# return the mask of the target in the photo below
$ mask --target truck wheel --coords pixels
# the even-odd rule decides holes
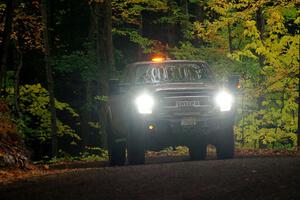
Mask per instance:
[[[233,158],[234,154],[234,136],[233,127],[228,127],[223,131],[219,133],[217,142],[216,147],[217,155],[218,159],[229,159]]]
[[[145,164],[145,132],[143,128],[137,123],[132,125],[131,130],[128,135],[127,144],[127,149],[128,163],[131,165]]]
[[[194,142],[193,140],[189,146],[189,151],[190,159],[195,161],[198,160],[204,160],[206,158],[207,148],[207,144],[205,140],[204,139],[200,140],[201,139],[196,139]]]
[[[109,162],[110,166],[122,166],[125,164],[126,156],[126,142],[116,138],[109,124],[107,128],[106,127],[107,135],[108,150],[109,158]]]

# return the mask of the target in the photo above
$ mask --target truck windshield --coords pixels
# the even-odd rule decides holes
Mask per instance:
[[[142,64],[137,66],[136,71],[136,75],[135,80],[136,84],[148,84],[164,82],[209,82],[212,80],[208,69],[203,63],[152,63],[150,64]]]

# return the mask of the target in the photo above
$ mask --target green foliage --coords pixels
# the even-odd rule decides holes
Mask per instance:
[[[51,126],[50,128],[51,115],[49,109],[49,96],[48,91],[39,84],[33,85],[25,85],[20,87],[20,97],[19,101],[20,109],[22,114],[22,118],[17,120],[20,128],[21,132],[26,139],[37,139],[41,142],[47,142],[51,137]],[[57,132],[59,137],[66,136],[70,137],[76,142],[81,139],[76,132],[68,125],[57,119]],[[73,110],[69,104],[61,102],[56,100],[55,105],[58,112],[62,112],[71,116],[75,120],[78,118],[78,114]],[[12,102],[13,89],[9,89],[10,95],[8,98]]]
[[[130,41],[138,45],[142,49],[144,53],[160,53],[158,46],[160,42],[143,36],[141,32],[141,28],[143,23],[142,12],[154,12],[152,13],[166,12],[168,9],[167,0],[130,0],[126,1],[118,0],[112,0],[112,8],[113,14],[112,19],[116,25],[113,29],[113,33],[116,35],[129,38]]]
[[[188,149],[187,147],[183,146],[176,146],[175,149],[172,147],[167,147],[162,150],[159,152],[157,153],[160,154],[175,155],[187,155],[189,150]]]
[[[81,153],[80,151],[79,156],[72,156],[69,154],[61,150],[59,150],[59,156],[57,157],[52,158],[46,162],[47,163],[51,164],[58,163],[66,162],[85,161],[107,161],[108,159],[108,151],[104,149],[97,147],[85,147],[85,148]],[[43,164],[45,161],[41,161]],[[41,162],[36,162],[36,164],[39,163]],[[46,157],[45,160],[47,160]]]
[[[113,31],[114,33],[119,35],[120,36],[124,36],[128,37],[130,41],[136,44],[141,48],[142,48],[144,53],[156,53],[157,51],[156,47],[155,49],[155,44],[156,44],[155,40],[152,40],[148,38],[142,36],[138,31],[134,30],[126,29],[128,30],[120,30],[114,29]]]
[[[137,45],[145,54],[152,53],[163,53],[167,50],[170,56],[177,59],[204,60],[208,62],[221,79],[232,73],[242,74],[242,84],[241,97],[236,100],[239,107],[236,128],[236,135],[239,141],[245,140],[246,144],[262,143],[273,146],[285,146],[284,141],[288,137],[294,144],[298,118],[297,105],[298,98],[299,50],[299,6],[297,1],[247,0],[236,1],[230,0],[194,0],[180,1],[158,0],[112,0],[114,42],[119,49],[115,55],[117,64],[120,69],[137,58]],[[89,126],[97,130],[101,127],[96,118],[89,119],[89,113],[95,112],[97,104],[107,102],[107,97],[99,95],[101,78],[112,75],[102,71],[97,64],[95,36],[93,32],[97,25],[95,21],[90,21],[90,30],[87,26],[80,28],[87,31],[76,31],[70,33],[69,27],[75,28],[77,23],[69,22],[76,10],[82,10],[82,4],[63,1],[57,1],[54,5],[58,10],[53,13],[53,50],[53,54],[63,53],[53,60],[57,77],[67,82],[66,86],[60,86],[63,90],[72,88],[72,94],[77,97],[71,102],[86,115]],[[13,45],[24,53],[24,67],[33,65],[39,67],[42,59],[42,25],[39,2],[21,0],[16,3],[11,37]],[[50,139],[50,120],[48,96],[47,91],[39,85],[26,85],[21,87],[20,106],[24,117],[16,120],[25,136],[39,139],[44,142]],[[15,59],[13,55],[9,55],[8,70],[5,83],[6,87],[11,89],[14,84],[13,80],[15,73],[13,69]],[[58,127],[60,136],[67,135],[79,138],[71,127],[59,120]],[[73,109],[67,104],[56,101],[57,110],[77,118]],[[70,36],[76,38],[82,46],[71,44],[66,44],[62,39]],[[257,13],[261,10],[265,30],[261,33],[257,20]],[[0,15],[3,20],[6,7],[4,3],[0,3]],[[28,82],[33,70],[25,76],[21,73],[22,83]],[[89,0],[89,7],[104,1],[98,0]],[[198,4],[205,13],[194,13]],[[4,23],[0,23],[0,30],[2,34]],[[89,34],[89,42],[83,37]],[[9,89],[10,94],[11,103],[13,91]],[[81,22],[89,22],[88,17]],[[83,18],[89,15],[79,15]],[[34,72],[40,72],[39,68]]]
[[[13,20],[11,38],[16,48],[22,51],[26,50],[30,50],[34,49],[41,50],[43,49],[42,40],[42,22],[40,14],[40,6],[38,1],[19,1],[15,3],[13,16]],[[4,7],[0,3],[0,16],[2,16]],[[2,23],[0,26],[2,31]]]
[[[184,42],[186,43],[181,42],[179,47],[169,48],[169,54],[177,59],[185,59],[194,60],[203,59],[204,56],[202,51],[201,50],[201,49],[195,47],[189,42]]]
[[[94,97],[94,99],[100,102],[106,102],[110,99],[109,98],[108,96],[98,96]]]
[[[192,24],[189,20],[189,15],[187,11],[178,3],[174,1],[160,0],[131,0],[127,1],[117,0],[112,1],[113,15],[113,20],[116,25],[113,29],[113,33],[116,35],[126,37],[132,42],[138,45],[142,49],[144,54],[155,53],[164,53],[165,48],[166,44],[164,44],[160,41],[153,39],[145,37],[142,32],[143,28],[143,13],[152,13],[152,16],[158,15],[156,16],[151,23],[156,25],[160,25],[167,26],[171,25],[175,26],[180,25],[181,29],[180,31],[183,35],[183,38],[188,39],[192,38]]]
[[[271,146],[284,146],[295,145],[296,139],[297,122],[298,118],[297,114],[298,82],[297,75],[299,72],[299,36],[289,32],[287,27],[297,23],[297,11],[295,1],[279,1],[275,3],[270,1],[261,1],[247,0],[233,3],[230,1],[220,0],[211,0],[207,5],[207,9],[215,13],[218,17],[211,20],[206,20],[203,22],[195,22],[195,34],[200,38],[207,41],[212,48],[219,49],[229,49],[229,30],[230,28],[231,40],[233,49],[233,53],[225,53],[231,59],[240,64],[235,64],[234,71],[241,73],[244,77],[239,106],[239,116],[235,131],[238,141],[242,141],[247,144],[255,144],[259,143]],[[264,31],[260,32],[257,24],[257,20],[256,16],[258,9],[262,9],[262,16],[265,21]],[[263,60],[262,67],[258,60]]]
[[[63,55],[59,57],[56,58],[55,63],[55,70],[62,74],[77,74],[82,78],[80,79],[84,81],[91,80],[98,80],[100,74],[96,64],[96,55],[94,51],[86,50],[84,51],[75,51],[67,55]],[[86,44],[88,49],[90,48],[91,44]]]
[[[80,153],[79,160],[88,161],[104,161],[108,160],[108,151],[98,147],[86,147],[84,151]]]
[[[238,62],[231,60],[233,59],[228,58],[227,53],[225,49],[217,48],[219,49],[208,47],[204,47],[198,48],[194,46],[189,42],[181,42],[179,47],[170,48],[168,49],[169,55],[170,55],[176,59],[198,60],[202,60],[207,62],[211,67],[218,77],[223,78],[234,72],[238,72],[241,68],[240,64]],[[254,68],[248,68],[250,70]]]
[[[165,11],[168,9],[167,2],[166,0],[125,0],[127,1],[119,0],[113,0],[112,2],[113,18],[114,21],[119,24],[124,24],[124,23],[128,24],[132,24],[139,25],[141,22],[141,12],[146,11],[151,11],[156,12]]]
[[[102,126],[101,126],[99,122],[88,122],[88,123],[91,128],[98,129],[100,130]]]
[[[298,83],[297,76],[299,72],[299,59],[299,40],[298,36],[289,35],[284,23],[285,20],[282,14],[280,6],[267,9],[265,11],[268,16],[266,26],[267,33],[262,41],[259,35],[259,33],[255,25],[255,21],[250,21],[245,24],[246,28],[244,32],[244,36],[249,38],[253,42],[249,42],[245,47],[243,51],[238,52],[233,56],[245,56],[256,59],[258,54],[264,57],[264,65],[261,71],[261,76],[263,80],[258,91],[258,96],[263,96],[262,107],[255,113],[251,114],[257,122],[257,133],[260,140],[266,144],[276,143],[284,138],[292,140],[295,145],[296,137],[295,133],[297,129],[297,102],[298,94],[295,87]]]
[[[175,1],[169,1],[168,4],[168,10],[166,10],[166,15],[165,15],[154,21],[154,23],[158,24],[167,25],[180,25],[180,30],[183,35],[183,39],[186,40],[188,40],[192,38],[192,31],[193,27],[192,24],[189,19],[191,17],[189,13],[188,12],[187,7],[185,7],[185,5],[184,1],[183,1],[179,3]]]

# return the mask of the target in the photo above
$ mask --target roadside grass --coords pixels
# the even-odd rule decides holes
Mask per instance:
[[[300,156],[300,150],[296,150],[298,149],[296,147],[292,148],[266,148],[262,149],[245,147],[236,147],[235,150],[235,157],[244,157],[273,156]],[[184,146],[178,146],[174,148],[173,147],[169,147],[157,152],[153,151],[148,151],[146,155],[148,157],[172,156],[188,156],[189,152],[188,148]],[[207,145],[207,156],[210,157],[216,157],[216,150],[215,146],[211,145]]]
[[[59,155],[60,156],[49,159],[49,157],[44,157],[44,159],[42,160],[33,162],[33,164],[38,165],[47,165],[63,163],[80,162],[86,162],[103,161],[107,161],[108,159],[108,151],[105,149],[98,147],[85,147],[85,149],[81,152],[80,152],[78,156],[73,156],[61,150],[59,151]]]
[[[96,147],[87,147],[84,151],[79,154],[79,156],[72,156],[68,154],[61,152],[60,154],[61,156],[56,158],[41,160],[33,163],[36,165],[52,165],[64,163],[81,162],[81,163],[88,162],[108,161],[108,150]],[[255,157],[262,156],[300,156],[300,151],[295,148],[266,148],[262,149],[245,147],[236,147],[235,152],[235,157]],[[146,158],[150,158],[172,156],[188,156],[189,152],[188,147],[184,146],[178,146],[174,147],[168,147],[160,151],[146,151]],[[212,158],[216,158],[216,148],[212,145],[207,145],[207,157]]]

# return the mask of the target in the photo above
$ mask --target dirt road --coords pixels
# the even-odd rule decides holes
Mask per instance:
[[[266,200],[287,199],[287,200],[300,199],[300,157],[270,157],[268,158],[250,158],[227,160],[215,160],[188,162],[151,163],[146,165],[117,167],[107,167],[88,169],[83,169],[72,172],[33,178],[19,182],[0,186],[0,200],[6,200],[14,199],[39,200],[53,199],[58,200],[62,199],[69,200],[81,200],[132,199],[222,199],[262,199]]]

